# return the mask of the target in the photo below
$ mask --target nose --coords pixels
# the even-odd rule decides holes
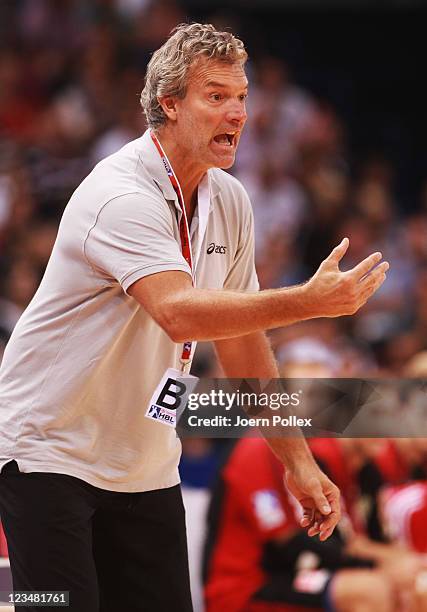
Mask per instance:
[[[247,116],[245,100],[231,100],[227,112],[226,117],[228,121],[237,127],[243,127],[244,123],[246,122]]]

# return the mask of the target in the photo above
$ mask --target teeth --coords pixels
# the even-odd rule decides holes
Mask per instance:
[[[236,131],[234,132],[230,132],[218,134],[218,135],[214,137],[214,140],[219,143],[224,145],[233,146],[234,140],[234,138],[237,133]]]

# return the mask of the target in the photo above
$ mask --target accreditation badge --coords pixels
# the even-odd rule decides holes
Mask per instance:
[[[173,368],[168,368],[162,377],[151,398],[145,416],[150,419],[171,427],[175,427],[188,401],[188,397],[192,392],[196,386],[199,378]]]

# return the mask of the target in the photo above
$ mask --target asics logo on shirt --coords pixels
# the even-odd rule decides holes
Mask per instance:
[[[222,245],[217,245],[214,243],[210,243],[207,249],[207,254],[217,253],[222,254],[226,254],[226,251],[227,247]]]

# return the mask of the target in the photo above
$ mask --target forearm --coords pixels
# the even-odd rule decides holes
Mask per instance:
[[[278,458],[282,462],[286,469],[293,471],[296,469],[301,470],[309,467],[317,471],[318,467],[306,442],[300,430],[296,428],[291,434],[280,438],[266,438],[267,443]]]
[[[227,340],[223,340],[215,342],[216,353],[226,376],[230,378],[247,378],[271,380],[270,386],[275,384],[280,375],[277,366],[275,358],[266,335],[260,331],[246,336]],[[270,448],[278,458],[287,468],[292,470],[297,465],[301,467],[309,465],[316,468],[314,460],[305,440],[299,428],[293,428],[292,431],[287,430],[287,435],[279,438],[271,437],[271,428],[260,428]]]
[[[257,331],[281,327],[316,316],[315,307],[310,301],[302,285],[285,289],[267,290],[253,293],[222,290],[188,289],[171,297],[170,301],[163,304],[163,328],[170,330],[171,335],[176,342],[188,340],[220,340],[250,334]]]
[[[134,297],[175,342],[190,340],[215,340],[226,339],[284,326],[315,317],[332,317],[353,314],[359,309],[384,281],[388,264],[384,262],[371,271],[372,266],[377,265],[382,255],[378,253],[367,258],[352,270],[341,273],[337,265],[348,247],[347,238],[323,261],[315,275],[305,284],[293,287],[255,292],[240,292],[223,289],[215,290],[193,288],[190,277],[186,272],[173,270],[149,275],[137,281],[128,289],[128,293]]]
[[[340,518],[339,492],[335,485],[323,474],[317,465],[300,430],[295,427],[291,432],[288,428],[284,437],[277,437],[277,430],[272,431],[271,427],[259,428],[271,449],[285,467],[286,484],[289,491],[299,501],[303,508],[303,515],[301,526],[308,529],[309,537],[318,534],[322,541],[328,538]],[[270,345],[264,333],[258,332],[245,336],[215,342],[216,350],[226,376],[262,379],[267,379],[269,382],[268,389],[278,384],[278,371]]]

